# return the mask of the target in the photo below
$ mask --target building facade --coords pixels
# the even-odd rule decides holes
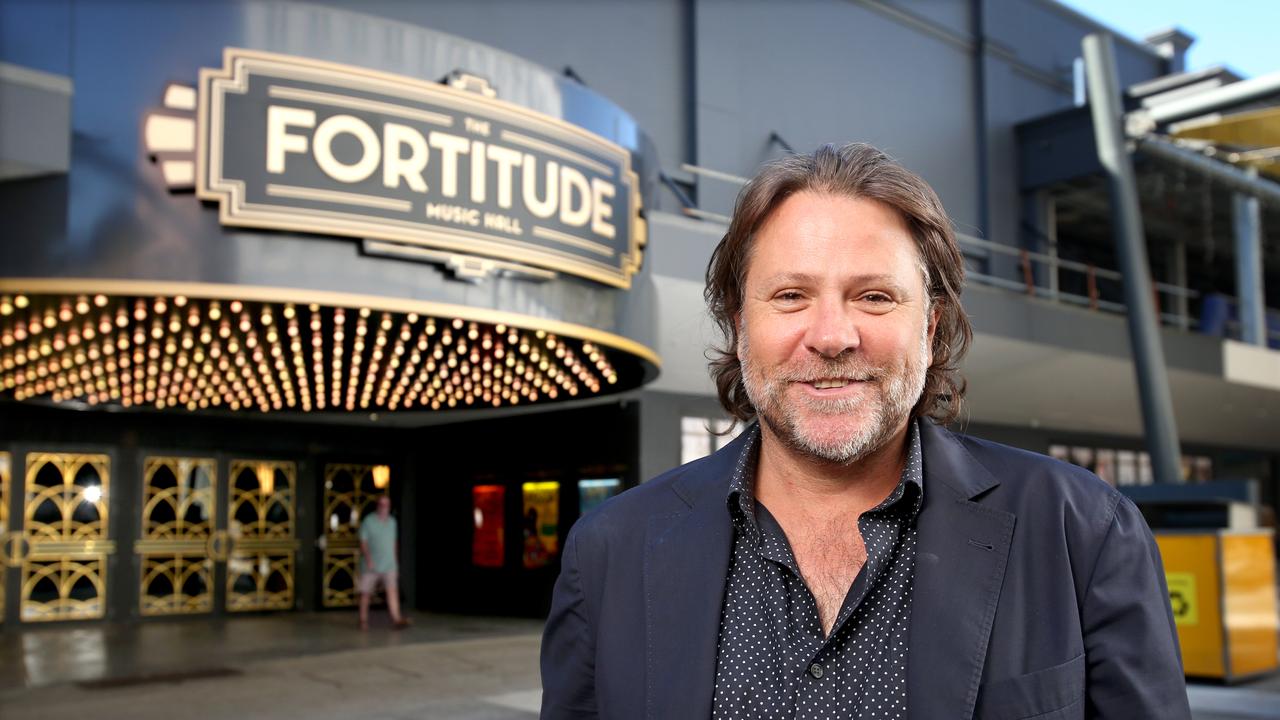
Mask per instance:
[[[702,303],[703,272],[740,184],[762,161],[824,142],[867,141],[884,148],[936,187],[964,239],[972,280],[964,298],[978,335],[969,358],[969,432],[1085,463],[1118,485],[1151,482],[1100,185],[1093,170],[1035,175],[1027,164],[1045,154],[1036,128],[1077,111],[1080,41],[1099,25],[1049,0],[932,3],[817,0],[789,4],[678,0],[654,2],[211,2],[188,4],[2,0],[0,13],[0,203],[0,471],[4,625],[350,607],[358,559],[355,529],[380,493],[390,493],[400,519],[403,587],[410,605],[439,611],[542,612],[567,527],[597,502],[719,445],[727,426],[706,372],[705,347],[717,341]],[[1280,443],[1280,374],[1267,374],[1277,352],[1203,331],[1203,297],[1234,290],[1230,231],[1209,215],[1196,239],[1152,236],[1154,269],[1172,299],[1162,331],[1188,480],[1247,478],[1274,504]],[[1177,74],[1176,56],[1156,43],[1118,41],[1120,79],[1129,87]],[[1271,205],[1260,210],[1264,305],[1279,308],[1274,224]]]

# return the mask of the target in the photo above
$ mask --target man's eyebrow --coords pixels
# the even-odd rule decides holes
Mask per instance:
[[[908,294],[908,289],[898,281],[894,275],[885,273],[871,273],[846,277],[848,283],[857,285],[880,284],[902,294]],[[764,282],[766,286],[773,287],[785,285],[811,285],[819,282],[815,276],[806,273],[794,272],[782,272],[766,278]]]

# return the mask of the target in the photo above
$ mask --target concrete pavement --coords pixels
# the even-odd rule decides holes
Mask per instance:
[[[350,613],[302,613],[293,615],[115,625],[28,628],[0,633],[0,715],[6,718],[69,720],[125,718],[132,720],[243,720],[247,718],[370,719],[529,720],[536,716],[540,698],[537,656],[542,624],[537,620],[417,614],[415,628],[397,633],[386,626],[385,617],[366,634],[356,630]],[[1196,720],[1280,720],[1280,676],[1232,687],[1192,684],[1188,690]]]

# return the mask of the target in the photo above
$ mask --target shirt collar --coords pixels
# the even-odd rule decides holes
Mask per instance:
[[[728,511],[737,529],[758,536],[760,531],[755,508],[754,486],[760,445],[759,423],[755,422],[745,429],[746,440],[743,445],[730,482],[727,498]],[[869,512],[885,511],[896,505],[905,497],[909,500],[903,508],[910,518],[918,514],[923,500],[923,462],[918,420],[912,419],[908,426],[907,459],[898,484],[886,499]],[[914,487],[914,491],[908,491],[908,487]]]

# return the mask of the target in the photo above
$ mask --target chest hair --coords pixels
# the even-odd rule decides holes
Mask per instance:
[[[842,514],[817,521],[811,518],[804,522],[783,525],[803,580],[815,599],[824,636],[829,635],[851,586],[866,561],[866,550],[857,522],[858,514]]]

